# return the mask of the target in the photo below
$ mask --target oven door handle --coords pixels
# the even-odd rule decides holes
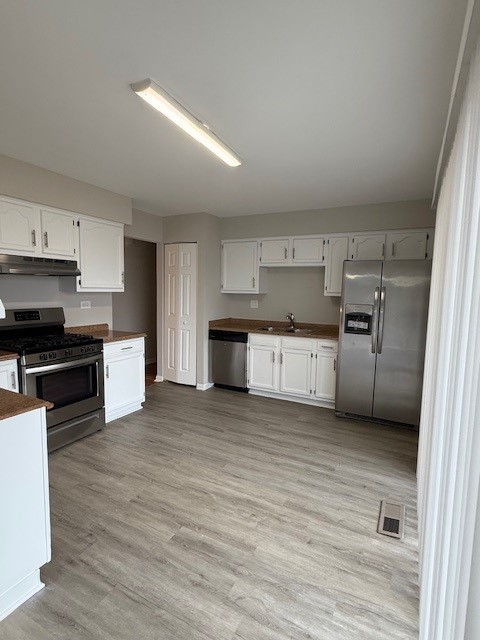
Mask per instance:
[[[63,363],[59,363],[48,365],[44,365],[36,367],[31,368],[25,367],[25,374],[27,375],[41,373],[45,373],[51,371],[58,371],[64,369],[69,369],[76,368],[90,364],[96,363],[98,364],[102,356],[94,356],[68,362]]]

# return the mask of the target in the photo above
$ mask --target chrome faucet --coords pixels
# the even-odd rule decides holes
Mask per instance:
[[[289,329],[294,330],[295,330],[295,318],[294,314],[290,312],[286,315],[286,319],[290,321],[290,324]]]

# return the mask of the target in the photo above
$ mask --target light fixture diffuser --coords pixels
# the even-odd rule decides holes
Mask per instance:
[[[140,97],[184,131],[198,142],[204,146],[229,166],[234,167],[240,166],[241,162],[237,155],[230,149],[200,121],[159,86],[150,79],[145,80],[131,84],[132,90]]]

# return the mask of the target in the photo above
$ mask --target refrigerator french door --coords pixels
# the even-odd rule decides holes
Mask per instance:
[[[357,416],[383,421],[415,426],[419,425],[431,268],[431,260],[407,260],[403,261],[345,261],[344,265],[336,397],[336,410],[338,414]]]

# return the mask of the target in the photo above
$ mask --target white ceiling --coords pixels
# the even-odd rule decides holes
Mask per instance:
[[[135,207],[163,215],[205,211],[221,216],[311,209],[356,204],[426,198],[432,194],[435,167],[443,131],[466,0],[2,0],[0,14],[0,153],[5,154],[132,197]],[[243,165],[235,170],[226,166],[146,105],[128,88],[130,83],[150,76],[205,122],[243,158]]]

